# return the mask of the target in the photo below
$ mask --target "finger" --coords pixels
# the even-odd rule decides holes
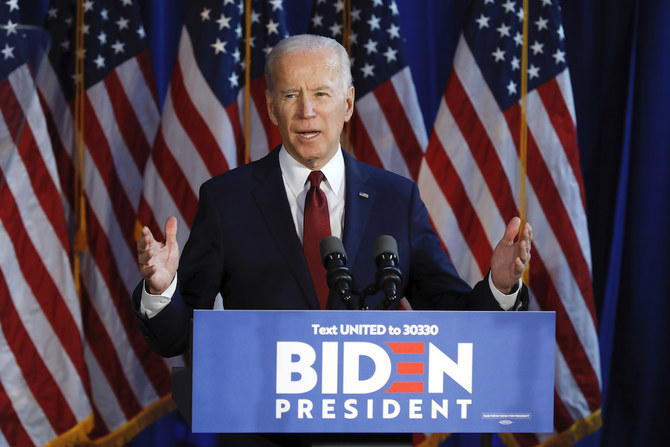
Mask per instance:
[[[158,244],[150,246],[143,250],[138,252],[138,262],[140,265],[144,264],[148,264],[154,257],[159,255],[162,248],[161,244],[156,243]]]
[[[519,242],[519,257],[521,261],[525,264],[527,264],[530,259],[530,242],[528,241],[523,240]]]
[[[512,245],[517,234],[519,230],[521,221],[519,217],[514,217],[508,224],[502,242],[508,245]]]
[[[166,241],[166,245],[171,245],[176,244],[177,240],[176,241],[177,227],[178,226],[176,217],[171,216],[166,220],[165,229]]]
[[[527,237],[527,250],[529,258],[530,260],[530,254],[532,247],[533,235],[533,231],[531,225],[528,223],[526,223]]]
[[[515,276],[519,277],[524,273],[526,266],[526,264],[518,257],[516,258],[515,259],[514,264]]]
[[[526,222],[520,236],[520,240],[532,241],[532,228],[530,224]]]
[[[148,227],[144,226],[142,229],[142,235],[138,242],[138,251],[145,250],[149,246],[156,241],[152,233]]]
[[[139,252],[138,253],[138,263],[141,267],[142,266],[148,263],[151,258],[150,254],[146,251],[141,251]]]
[[[142,277],[148,280],[151,279],[151,278],[156,271],[157,270],[156,266],[152,265],[146,265],[141,268],[141,273]]]

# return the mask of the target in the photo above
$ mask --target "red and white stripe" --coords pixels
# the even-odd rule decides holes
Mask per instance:
[[[357,100],[349,129],[349,141],[356,157],[360,160],[389,170],[416,181],[418,177],[421,162],[427,143],[426,131],[409,67],[405,67],[375,89]]]
[[[158,134],[146,169],[142,201],[140,208],[139,221],[150,228],[155,235],[162,233],[164,223],[169,216],[176,216],[179,224],[178,241],[182,247],[187,239],[197,208],[199,186],[212,177],[244,163],[244,89],[240,90],[237,100],[228,106],[222,105],[203,76],[197,63],[188,31],[185,26],[182,31],[177,59],[166,98]],[[262,77],[251,81],[250,116],[250,159],[255,160],[265,155],[279,143],[278,132],[267,116],[265,105],[265,79]]]
[[[81,424],[91,414],[90,387],[82,340],[83,325],[69,262],[69,240],[55,160],[44,117],[30,69],[24,64],[0,82],[0,201],[0,348],[0,428],[5,445],[45,445]]]
[[[583,190],[576,139],[575,114],[567,68],[556,77],[528,94],[527,218],[534,230],[533,252],[530,268],[531,309],[557,311],[556,358],[555,430],[553,434],[515,435],[515,441],[521,445],[534,445],[570,429],[575,424],[600,409],[600,366],[591,278],[591,259]],[[462,36],[457,48],[452,74],[440,106],[419,179],[419,186],[434,223],[460,275],[472,285],[488,271],[493,249],[504,232],[506,222],[518,213],[520,181],[519,132],[521,115],[519,104],[501,112]]]
[[[123,429],[157,401],[170,393],[170,363],[151,352],[135,322],[130,304],[132,291],[140,278],[136,261],[135,223],[143,182],[143,175],[158,126],[160,115],[147,51],[121,64],[103,80],[87,89],[84,100],[84,196],[86,204],[86,251],[81,257],[81,311],[85,344],[84,353],[90,379],[92,404],[95,417],[91,438],[123,436]],[[74,199],[69,192],[73,182],[74,164],[74,104],[68,104],[58,83],[53,67],[46,63],[40,81],[40,93],[47,119],[63,189],[69,193],[67,208],[74,209]]]

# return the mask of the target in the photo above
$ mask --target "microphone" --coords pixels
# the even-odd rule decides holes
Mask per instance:
[[[377,288],[383,291],[386,297],[384,301],[380,305],[379,309],[384,310],[390,307],[398,298],[398,289],[401,284],[402,278],[400,269],[398,267],[398,249],[396,240],[392,236],[386,235],[382,235],[375,241],[374,248],[374,254],[375,262],[377,266],[376,281]]]
[[[352,302],[352,290],[353,279],[350,271],[346,265],[347,261],[346,253],[342,242],[339,238],[332,236],[328,236],[323,239],[320,244],[320,253],[323,264],[327,271],[327,286],[341,298],[349,310],[355,309]]]

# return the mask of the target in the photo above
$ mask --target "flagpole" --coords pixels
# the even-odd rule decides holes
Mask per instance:
[[[77,0],[76,21],[75,86],[75,155],[74,166],[75,170],[74,189],[74,208],[75,230],[73,257],[73,276],[77,294],[81,299],[80,268],[80,257],[86,250],[86,227],[84,181],[85,174],[84,169],[84,101],[85,97],[84,80],[84,0]]]
[[[244,91],[245,135],[244,164],[249,163],[250,159],[250,77],[251,55],[251,0],[245,0],[245,87]]]
[[[350,42],[351,22],[351,0],[343,0],[342,23],[343,23],[342,32],[342,44],[346,50],[351,61],[351,46]],[[350,120],[344,124],[344,131],[342,137],[343,142],[342,146],[347,153],[350,153],[350,143],[349,139],[350,129]]]
[[[343,36],[342,40],[342,44],[346,49],[348,54],[350,54],[350,6],[351,8],[350,0],[343,0],[343,5],[342,18],[343,28],[342,32]]]
[[[523,0],[523,12],[524,14],[522,27],[523,39],[521,63],[521,108],[520,131],[520,183],[519,206],[519,212],[521,221],[520,230],[522,233],[524,225],[527,220],[527,200],[526,193],[527,171],[527,146],[528,142],[527,115],[527,93],[528,87],[527,83],[528,57],[528,32],[529,10],[528,0]],[[523,279],[526,284],[529,284],[529,268],[527,267],[523,275]]]

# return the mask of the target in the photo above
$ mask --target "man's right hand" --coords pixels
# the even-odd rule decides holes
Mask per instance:
[[[177,227],[177,220],[173,215],[167,219],[165,226],[166,243],[157,242],[148,227],[143,227],[141,237],[137,244],[138,258],[139,267],[149,293],[154,294],[160,294],[167,289],[175,277],[179,261],[179,247],[176,239]]]

